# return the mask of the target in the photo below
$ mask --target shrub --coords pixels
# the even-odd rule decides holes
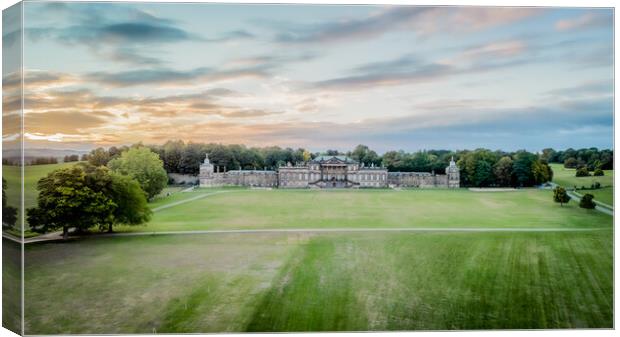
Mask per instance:
[[[576,170],[576,177],[585,177],[589,176],[589,171],[588,173],[587,167],[583,166],[585,167],[581,167]]]
[[[592,194],[586,193],[581,199],[579,205],[579,207],[587,209],[593,209],[595,208],[595,204],[593,201],[594,197]]]
[[[593,175],[596,176],[604,176],[604,171],[602,169],[598,168],[594,170]]]
[[[591,186],[591,189],[599,189],[601,186],[602,185],[598,182],[594,182]]]
[[[577,160],[576,159],[571,157],[572,158],[567,158],[564,162],[564,167],[567,168],[576,168],[578,164]]]
[[[563,187],[558,186],[553,190],[554,194],[554,197],[553,195],[554,202],[560,203],[561,207],[564,203],[568,203],[570,201],[570,197],[568,195],[566,191]]]

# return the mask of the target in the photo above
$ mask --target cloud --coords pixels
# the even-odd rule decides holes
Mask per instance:
[[[197,93],[156,97],[146,97],[98,96],[88,89],[68,90],[55,90],[27,93],[25,97],[24,106],[26,111],[35,115],[59,113],[64,114],[67,109],[89,113],[96,115],[101,111],[114,112],[115,117],[146,116],[161,118],[196,115],[209,116],[217,116],[225,118],[241,118],[266,116],[280,114],[284,112],[256,108],[242,107],[222,102],[222,99],[242,96],[243,94],[224,88],[214,88]]]
[[[351,69],[347,75],[315,82],[309,85],[310,88],[319,89],[350,90],[409,84],[425,83],[460,75],[472,75],[531,63],[530,57],[523,57],[527,49],[525,43],[520,40],[502,40],[479,45],[471,46],[463,50],[459,49],[448,57],[438,58],[432,62],[424,60],[412,54],[406,54],[397,58],[389,60],[364,64]]]
[[[613,80],[609,80],[595,81],[590,81],[574,86],[556,89],[546,92],[547,95],[555,96],[559,98],[571,98],[587,96],[613,96]]]
[[[316,58],[317,53],[302,53],[289,55],[265,55],[234,59],[217,68],[202,67],[186,70],[178,70],[162,67],[157,67],[116,72],[95,72],[84,75],[86,81],[93,81],[110,87],[125,87],[154,84],[159,85],[186,85],[198,83],[211,83],[219,81],[232,80],[243,78],[267,78],[272,77],[275,70],[288,64],[307,61]]]
[[[68,134],[87,133],[88,129],[104,126],[109,122],[107,117],[115,116],[109,112],[101,110],[97,111],[90,111],[86,112],[73,110],[67,110],[65,111],[58,111],[38,113],[29,113],[24,116],[27,121],[25,125],[25,131],[44,134],[50,134],[59,133]]]
[[[205,67],[201,67],[183,71],[165,68],[132,70],[113,73],[107,72],[96,72],[85,75],[85,79],[89,81],[94,81],[104,85],[115,87],[126,87],[151,84],[160,85],[185,85],[198,82],[211,82],[249,77],[254,78],[263,78],[269,76],[269,67],[263,66],[255,66],[257,67],[240,68],[225,70],[217,70]]]
[[[116,43],[139,43],[141,44],[155,42],[177,42],[192,39],[192,35],[181,29],[172,26],[141,22],[124,22],[122,23],[111,24],[98,27],[95,31],[95,36],[106,41],[113,41]]]
[[[515,150],[523,148],[538,150],[547,146],[562,148],[569,146],[582,147],[598,146],[604,148],[612,146],[613,113],[613,102],[610,98],[599,100],[575,100],[556,105],[546,102],[537,106],[529,106],[513,108],[497,108],[490,104],[482,107],[473,102],[471,106],[464,104],[457,104],[439,113],[436,109],[414,109],[410,115],[393,118],[373,118],[358,122],[344,123],[319,122],[315,123],[281,123],[265,125],[257,125],[256,129],[246,130],[245,143],[268,145],[297,146],[320,148],[332,148],[349,149],[361,142],[381,151],[403,149],[407,150],[436,148],[457,149],[482,147]],[[232,133],[240,132],[240,127],[230,127]]]
[[[525,42],[520,40],[507,40],[503,41],[497,41],[468,48],[459,54],[458,58],[475,59],[479,59],[503,57],[503,58],[516,56],[524,52],[527,47]]]
[[[28,87],[32,90],[54,86],[67,85],[76,82],[76,77],[66,73],[54,72],[32,69],[26,69],[23,74],[23,81],[24,87]],[[22,72],[12,72],[4,75],[2,80],[3,90],[11,90],[9,91],[20,89],[22,85]]]
[[[406,71],[421,65],[422,63],[421,61],[411,54],[407,54],[395,59],[386,61],[378,62],[373,62],[358,66],[352,69],[352,72],[357,73],[361,73],[365,74],[370,73],[380,73]]]
[[[39,4],[41,13],[50,12],[62,18],[46,26],[31,26],[25,32],[27,37],[34,41],[53,39],[62,44],[74,46],[84,46],[97,55],[113,61],[131,64],[160,64],[164,62],[153,57],[142,55],[140,51],[146,46],[157,47],[166,44],[194,41],[199,42],[221,42],[252,39],[255,35],[243,30],[235,30],[212,37],[205,37],[185,29],[176,21],[156,16],[131,6],[117,4],[104,6],[103,4],[68,3],[58,6],[51,4]],[[57,22],[69,22],[70,26],[60,26]],[[13,38],[7,35],[4,40]]]
[[[408,84],[432,80],[440,78],[457,73],[459,70],[449,65],[434,63],[429,63],[425,64],[421,64],[409,70],[380,72],[379,70],[372,70],[360,75],[354,75],[341,77],[315,82],[312,87],[323,89],[348,90],[356,90],[362,88],[366,88],[380,86]]]
[[[120,47],[120,48],[113,50],[109,53],[105,53],[106,57],[112,60],[125,63],[140,65],[149,65],[151,66],[156,65],[160,65],[166,62],[162,60],[154,57],[142,55],[130,48],[124,47]]]
[[[436,62],[406,61],[406,58],[382,63],[374,63],[358,67],[354,70],[358,72],[350,75],[315,82],[309,85],[310,89],[356,90],[381,86],[392,86],[408,84],[424,84],[430,81],[434,81],[460,75],[469,75],[488,72],[492,70],[511,67],[527,63],[527,60],[508,60],[494,59],[486,60],[465,65],[453,65],[451,60],[446,60],[442,63]],[[366,73],[360,73],[362,68]]]
[[[226,32],[214,37],[200,39],[203,41],[208,42],[226,42],[240,40],[246,40],[255,39],[256,37],[255,35],[245,30],[236,30],[232,31]]]
[[[557,21],[555,25],[556,30],[561,31],[565,31],[581,29],[585,29],[602,27],[606,27],[611,28],[613,25],[613,18],[612,16],[602,12],[595,12],[591,11],[583,14],[580,16],[569,19],[565,19]]]
[[[373,14],[361,19],[352,19],[314,24],[283,24],[288,26],[285,33],[281,33],[276,36],[276,41],[282,43],[330,43],[344,41],[364,40],[373,37],[377,37],[392,31],[411,31],[419,36],[427,36],[442,32],[459,33],[465,33],[487,29],[494,26],[510,24],[541,12],[544,9],[497,7],[433,7],[411,6],[391,6],[379,13]],[[283,23],[279,23],[277,28],[282,29]]]

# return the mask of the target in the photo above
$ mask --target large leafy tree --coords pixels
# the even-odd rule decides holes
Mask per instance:
[[[102,167],[95,167],[88,173],[81,164],[74,167],[56,170],[39,180],[37,187],[39,194],[36,207],[27,210],[27,216],[28,222],[33,230],[41,232],[62,229],[64,238],[67,238],[69,229],[84,230],[96,226],[104,226],[113,221],[113,213],[116,206],[111,197],[105,193],[105,187],[109,182],[108,168]]]
[[[152,152],[149,148],[142,147],[132,148],[122,153],[120,157],[109,162],[108,167],[117,173],[128,176],[136,180],[149,199],[160,193],[167,184],[168,178],[162,161],[156,153]]]
[[[96,227],[102,230],[106,229],[111,232],[114,225],[124,224],[131,225],[142,224],[150,219],[151,212],[147,205],[145,195],[137,182],[129,177],[111,172],[107,167],[82,164],[73,167],[54,171],[39,181],[37,187],[39,191],[36,208],[32,208],[27,211],[28,222],[34,230],[44,232],[61,229],[66,240],[70,228],[81,231]]]

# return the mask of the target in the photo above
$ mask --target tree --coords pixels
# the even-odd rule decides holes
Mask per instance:
[[[15,226],[17,219],[17,208],[12,206],[8,206],[6,191],[7,187],[7,181],[2,177],[2,225],[11,228]]]
[[[114,146],[113,146],[108,149],[108,152],[110,160],[117,158],[121,155],[122,152],[126,150],[126,148],[120,147],[122,148],[118,148]]]
[[[350,153],[350,157],[354,160],[358,161],[368,166],[373,164],[378,165],[382,162],[376,151],[370,150],[368,146],[360,144],[356,146],[356,148]]]
[[[554,194],[553,197],[554,202],[560,203],[561,207],[564,203],[568,203],[570,201],[570,197],[568,195],[566,191],[563,187],[557,186],[553,191]]]
[[[122,153],[120,157],[109,162],[108,167],[115,172],[131,177],[137,181],[149,199],[160,193],[167,184],[168,179],[166,171],[163,167],[163,163],[159,156],[148,148],[144,147],[132,148]]]
[[[138,225],[149,221],[152,213],[148,206],[145,194],[137,181],[130,177],[115,173],[111,173],[112,182],[111,187],[110,194],[116,205],[113,215],[113,221],[108,222],[108,232],[112,232],[112,226],[117,224],[134,225]]]
[[[403,169],[403,162],[404,152],[402,151],[389,151],[383,154],[382,161],[389,171],[402,171]]]
[[[585,177],[589,176],[589,173],[587,167],[583,166],[576,170],[576,172],[575,176],[578,177]]]
[[[485,149],[477,149],[473,151],[466,151],[461,153],[457,164],[461,170],[461,176],[464,180],[463,182],[465,186],[483,186],[479,183],[485,184],[489,183],[489,179],[487,175],[492,172],[492,168],[495,164],[497,160],[497,154]],[[488,165],[478,163],[482,161],[486,162]],[[477,170],[481,170],[483,171],[477,175]],[[491,171],[488,170],[490,166]]]
[[[87,163],[77,165],[73,167],[53,171],[39,181],[37,187],[39,192],[37,207],[26,210],[28,221],[33,230],[43,232],[59,229],[63,229],[63,238],[67,239],[70,227],[80,231],[96,227],[102,230],[112,231],[112,226],[119,224],[135,225],[143,223],[150,219],[151,212],[147,205],[145,195],[137,182],[129,177],[114,173],[104,166],[94,166]]]
[[[532,164],[532,173],[534,180],[534,184],[541,184],[552,180],[553,171],[547,163],[540,160],[535,160]]]
[[[513,168],[513,160],[508,156],[503,156],[495,165],[493,170],[498,186],[512,186],[513,182],[513,176],[512,172]]]
[[[96,166],[103,166],[107,165],[110,160],[110,157],[108,152],[103,148],[98,148],[94,150],[92,150],[88,156],[88,162],[93,165]]]
[[[312,156],[310,152],[308,150],[304,150],[303,153],[303,161],[307,163],[308,162],[312,160]]]
[[[63,238],[67,239],[69,229],[83,230],[110,222],[113,218],[113,212],[116,205],[109,195],[105,194],[101,187],[106,185],[105,172],[110,172],[104,167],[95,167],[90,173],[90,178],[82,165],[77,165],[72,167],[53,171],[38,181],[37,186],[39,193],[37,201],[37,207],[28,209],[27,214],[28,223],[34,231],[43,232],[59,229],[63,230]]]
[[[516,179],[517,184],[522,187],[527,186],[531,186],[536,183],[532,169],[532,166],[537,159],[537,156],[531,153],[522,150],[517,152],[514,157],[513,167],[513,171]]]
[[[578,162],[575,158],[571,157],[564,160],[564,167],[567,168],[576,168],[578,164]]]
[[[328,149],[325,153],[327,154],[325,155],[332,156],[336,156],[341,154],[338,150]]]
[[[602,169],[598,168],[594,170],[593,175],[596,176],[604,176],[604,171]]]
[[[476,163],[476,167],[475,171],[473,184],[478,187],[484,187],[489,186],[493,181],[492,165],[482,159]]]
[[[76,154],[72,155],[68,155],[64,156],[63,161],[63,162],[67,163],[68,162],[75,162],[79,161],[79,156]]]
[[[170,141],[166,142],[163,146],[163,156],[162,158],[165,171],[169,173],[174,172],[179,172],[179,168],[181,160],[185,147],[184,141],[179,140],[177,141]]]
[[[594,200],[593,202],[594,197],[592,194],[586,193],[581,199],[579,203],[579,207],[587,209],[594,209],[596,205],[595,206]]]
[[[200,145],[193,143],[189,143],[182,152],[180,160],[178,164],[178,168],[177,172],[184,174],[192,174],[194,175],[199,173],[200,164],[205,157],[205,152]]]
[[[554,149],[550,148],[547,148],[543,149],[541,154],[540,157],[543,160],[547,162],[551,162],[555,155],[556,155],[556,151]]]

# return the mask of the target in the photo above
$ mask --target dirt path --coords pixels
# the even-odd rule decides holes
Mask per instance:
[[[613,207],[604,203],[594,200],[595,204],[596,204],[595,209],[596,210],[602,213],[612,216],[614,215],[614,212]],[[579,203],[581,199],[581,195],[578,193],[574,191],[568,191],[567,189],[567,195],[573,200],[578,203]],[[551,182],[548,183],[554,188],[561,185]]]
[[[183,204],[197,200],[210,196],[218,194],[236,192],[238,191],[217,191],[215,192],[200,194],[194,197],[182,200],[168,204],[157,207],[152,209],[153,212],[157,212],[162,210],[165,209]]]

